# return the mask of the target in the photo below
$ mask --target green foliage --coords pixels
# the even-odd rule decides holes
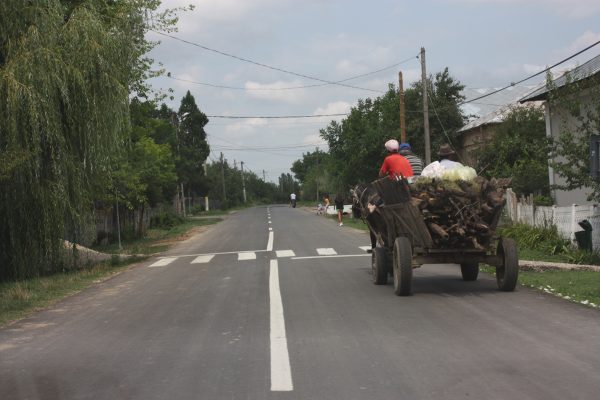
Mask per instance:
[[[517,223],[512,224],[504,225],[498,228],[497,233],[501,236],[515,239],[520,247],[524,247],[530,249],[539,250],[549,254],[558,254],[568,251],[570,244],[568,240],[561,237],[555,225],[549,225],[542,227],[532,226],[527,224]]]
[[[369,182],[375,179],[386,153],[383,145],[389,138],[400,138],[399,125],[398,94],[392,84],[386,94],[375,99],[359,100],[357,105],[351,109],[350,114],[341,123],[333,122],[319,132],[329,145],[329,154],[327,169],[331,175],[331,182],[339,190],[348,188],[359,182]],[[454,132],[465,123],[458,104],[463,98],[460,93],[464,86],[452,78],[447,69],[428,78],[428,90],[431,102],[430,111],[430,128],[432,148],[443,142],[453,141]],[[422,88],[421,82],[417,82],[405,91],[407,138],[416,154],[423,157],[425,150],[423,137]]]
[[[149,26],[159,29],[169,29],[175,21],[171,10],[156,14],[160,0],[119,1],[87,0],[74,1],[60,0],[33,1],[3,0],[0,4],[0,96],[3,100],[0,117],[0,221],[0,280],[25,278],[61,270],[62,237],[78,240],[83,222],[88,219],[93,207],[93,199],[106,191],[107,179],[129,133],[129,94],[133,91],[144,95],[149,91],[143,80],[153,74],[150,70],[151,60],[142,56],[154,46],[144,38]]]
[[[180,180],[188,190],[196,192],[206,192],[203,164],[207,158],[210,152],[205,133],[204,126],[208,123],[208,119],[205,114],[201,112],[195,102],[194,96],[188,91],[181,101],[181,103],[178,113],[177,142],[177,172]]]
[[[528,195],[532,193],[544,196],[549,196],[548,169],[548,157],[549,147],[545,132],[544,111],[534,107],[520,107],[509,110],[502,124],[498,125],[493,138],[479,154],[477,168],[485,177],[512,177],[512,189],[519,195]]]
[[[150,228],[156,228],[169,229],[173,227],[181,224],[185,221],[184,218],[172,212],[167,211],[163,211],[151,217],[150,222]]]

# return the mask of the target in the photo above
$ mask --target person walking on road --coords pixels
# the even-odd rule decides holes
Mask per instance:
[[[291,193],[290,198],[290,204],[292,208],[295,208],[296,206],[296,195],[295,193]]]
[[[343,226],[342,217],[343,216],[344,198],[342,194],[338,192],[334,200],[335,206],[337,211],[339,226]]]

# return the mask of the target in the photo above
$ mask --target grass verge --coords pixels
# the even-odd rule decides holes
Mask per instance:
[[[585,270],[555,270],[527,271],[521,270],[519,273],[518,284],[529,287],[578,303],[595,308],[600,308],[600,272]],[[481,265],[481,271],[495,275],[495,268],[487,265]]]
[[[92,247],[97,251],[112,254],[127,254],[148,255],[164,251],[173,243],[184,239],[194,232],[196,228],[203,226],[210,225],[220,222],[222,218],[214,217],[216,218],[188,219],[183,223],[169,228],[156,228],[148,229],[144,238],[132,240],[128,242],[122,243],[122,249],[119,249],[117,243],[113,243],[109,245],[99,246]]]
[[[129,265],[143,258],[130,257],[123,262],[114,257],[113,261],[100,263],[80,270],[71,271],[44,277],[15,282],[0,283],[0,327],[5,325],[11,321],[19,319],[34,311],[45,308],[63,298],[76,293],[95,283],[103,280],[123,270]]]
[[[112,260],[96,264],[80,269],[44,277],[15,282],[0,283],[0,328],[12,321],[20,319],[37,310],[43,309],[70,295],[77,293],[93,284],[106,279],[124,270],[127,266],[144,259],[146,255],[163,251],[173,244],[188,237],[196,231],[198,227],[214,224],[221,221],[221,217],[208,219],[190,219],[169,229],[149,229],[145,238],[121,244],[123,249],[119,250],[117,245],[99,246],[94,248],[94,250],[107,253],[115,254]],[[115,255],[119,253],[142,255],[120,259]]]

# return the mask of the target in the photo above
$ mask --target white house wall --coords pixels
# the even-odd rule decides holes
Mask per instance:
[[[564,109],[549,109],[547,102],[546,104],[546,125],[547,135],[557,140],[561,131],[565,128],[572,129],[576,129],[576,120],[571,116],[567,115]],[[586,205],[593,204],[586,199],[590,192],[590,189],[575,189],[570,191],[556,190],[553,191],[553,197],[557,206],[569,206],[573,204]],[[565,184],[565,179],[560,176],[549,166],[549,180],[550,184]],[[589,91],[581,95],[580,99],[582,103],[582,107],[589,107],[591,102],[591,97]],[[557,157],[556,161],[564,161],[564,157]]]

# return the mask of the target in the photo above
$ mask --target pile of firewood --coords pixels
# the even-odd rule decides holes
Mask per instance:
[[[488,180],[479,176],[471,181],[454,181],[421,177],[410,186],[412,204],[420,210],[426,225],[437,248],[464,248],[482,250],[486,250],[494,233],[501,211],[505,204],[504,193],[510,183],[510,179],[494,179]]]

